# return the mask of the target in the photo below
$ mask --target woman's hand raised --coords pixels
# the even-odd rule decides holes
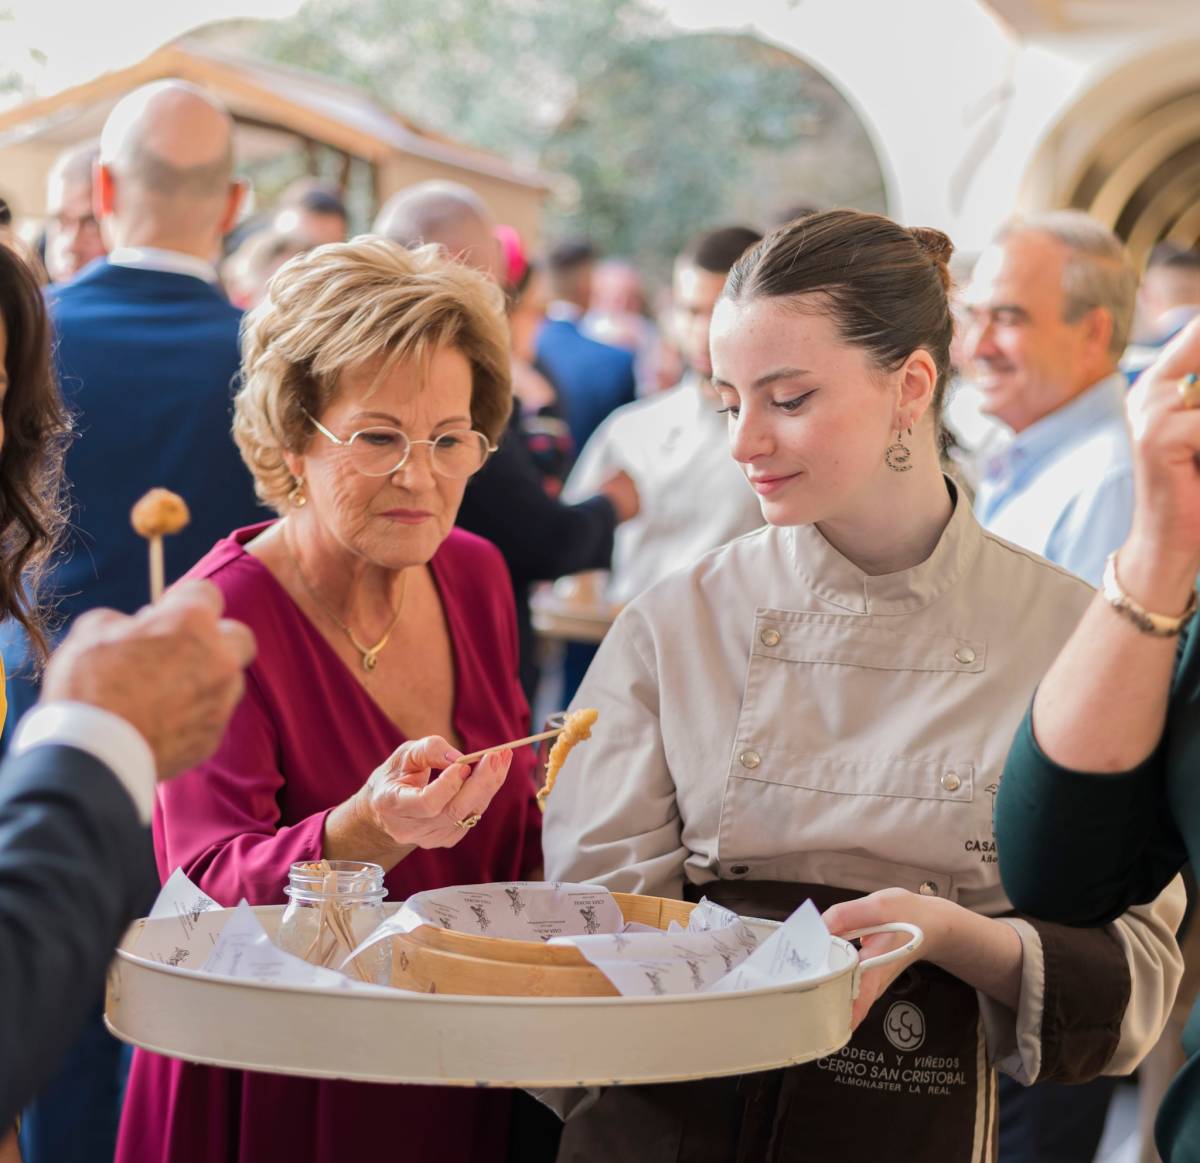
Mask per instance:
[[[330,813],[326,823],[324,849],[325,857],[370,860],[391,868],[414,848],[447,848],[458,844],[481,818],[507,777],[512,757],[511,749],[490,753],[472,768],[458,762],[462,755],[441,737],[432,736],[404,743],[372,773],[359,792]]]
[[[1192,393],[1200,401],[1200,382],[1185,395],[1183,377],[1200,372],[1200,319],[1189,324],[1164,350],[1161,356],[1140,378],[1127,401],[1135,453],[1136,508],[1131,534],[1118,559],[1118,575],[1139,602],[1159,613],[1178,613],[1187,599],[1200,563],[1200,408],[1187,406]]]

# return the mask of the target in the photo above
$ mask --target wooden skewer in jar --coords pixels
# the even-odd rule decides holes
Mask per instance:
[[[306,872],[323,877],[321,902],[316,923],[316,932],[308,949],[303,955],[303,959],[313,964],[334,968],[341,966],[344,959],[352,953],[358,944],[350,917],[350,909],[354,901],[338,901],[337,873],[326,859],[307,864]],[[349,966],[361,981],[370,982],[371,978],[356,958]],[[365,892],[367,887],[365,881],[352,886],[352,894]]]
[[[164,488],[153,488],[140,498],[131,511],[131,524],[137,533],[149,541],[150,598],[155,603],[162,597],[165,577],[162,537],[176,534],[188,525],[190,518],[188,507],[180,496]]]

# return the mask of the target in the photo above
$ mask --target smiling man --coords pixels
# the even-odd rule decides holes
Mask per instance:
[[[980,257],[965,297],[969,320],[963,344],[971,375],[982,394],[982,409],[1008,427],[1015,437],[984,465],[975,505],[980,521],[988,530],[1040,554],[1095,584],[1100,582],[1107,556],[1122,543],[1131,521],[1133,500],[1130,444],[1124,417],[1125,381],[1116,364],[1127,342],[1133,313],[1137,277],[1119,239],[1099,223],[1078,211],[1059,211],[1010,222]]]

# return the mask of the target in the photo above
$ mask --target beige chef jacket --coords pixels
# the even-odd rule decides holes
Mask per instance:
[[[1071,633],[1094,592],[1086,583],[1030,553],[984,532],[962,497],[932,556],[912,570],[869,577],[830,546],[815,526],[765,527],[726,545],[650,589],[624,610],[605,639],[574,703],[600,709],[592,740],[574,749],[547,804],[544,835],[547,878],[604,883],[613,889],[679,898],[685,882],[743,878],[824,884],[866,893],[892,886],[942,896],[989,916],[1010,910],[999,877],[992,821],[994,799],[1006,754],[1037,683]],[[1132,988],[1118,1047],[1105,1072],[1127,1073],[1152,1046],[1173,1000],[1183,966],[1174,937],[1185,903],[1179,880],[1151,905],[1132,909],[1113,924],[1127,956]],[[996,1065],[1027,1083],[1039,1075],[1043,964],[1041,942],[1030,924],[1014,919],[1025,952],[1019,1014],[980,998]]]

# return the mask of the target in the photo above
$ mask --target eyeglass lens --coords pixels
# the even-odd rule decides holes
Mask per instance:
[[[483,466],[488,452],[488,444],[482,433],[467,429],[444,432],[432,441],[411,441],[401,430],[381,427],[365,429],[353,434],[346,450],[357,470],[365,475],[384,476],[396,472],[405,464],[412,453],[413,443],[429,446],[433,470],[443,476],[457,478],[469,477]]]

